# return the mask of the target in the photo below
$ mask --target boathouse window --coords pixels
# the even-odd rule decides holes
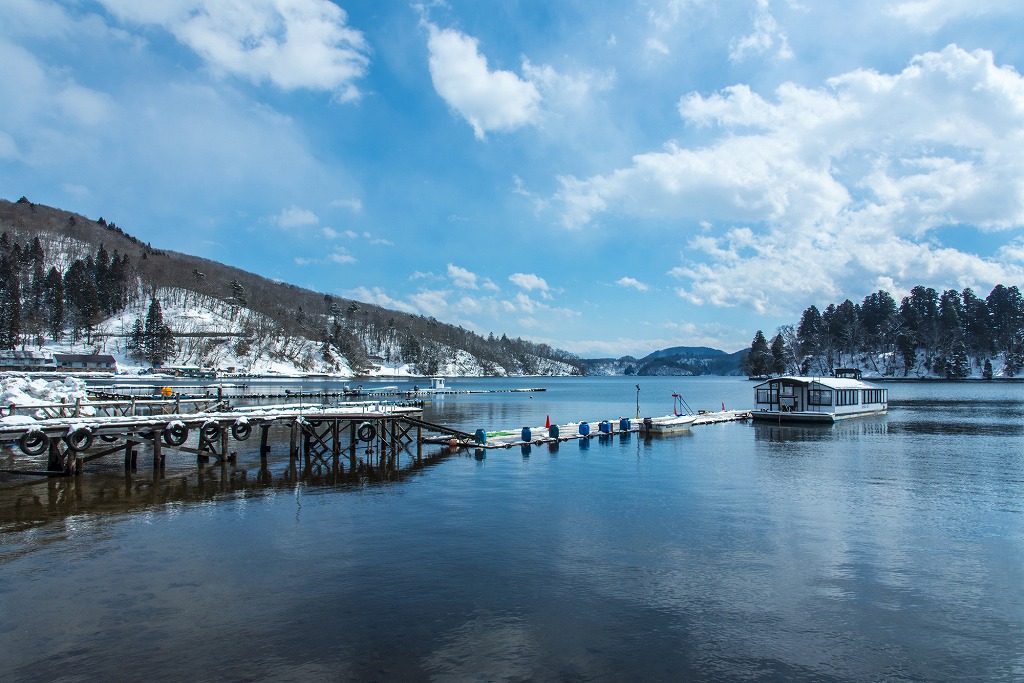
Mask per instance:
[[[774,387],[767,389],[758,389],[756,400],[758,404],[775,404],[778,400],[778,394]]]
[[[809,405],[824,406],[828,406],[832,405],[832,391],[824,389],[811,389],[808,394],[808,401]]]
[[[867,404],[885,403],[887,399],[887,389],[865,389],[863,392],[863,402]]]
[[[858,390],[854,389],[849,389],[845,390],[836,390],[836,406],[857,405],[858,403]]]

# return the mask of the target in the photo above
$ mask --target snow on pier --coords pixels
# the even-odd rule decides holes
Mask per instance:
[[[639,419],[620,418],[616,420],[585,421],[492,431],[477,430],[471,443],[466,443],[465,440],[458,441],[458,445],[488,449],[507,448],[543,444],[554,444],[571,440],[587,439],[639,433],[646,435],[643,418]],[[725,410],[721,411],[701,411],[692,424],[696,426],[745,420],[750,417],[750,410]],[[427,437],[426,443],[449,444],[453,443],[453,439],[446,437],[439,438]]]

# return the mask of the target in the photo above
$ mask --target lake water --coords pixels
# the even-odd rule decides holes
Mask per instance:
[[[0,680],[238,680],[475,681],[776,680],[821,681],[1024,681],[1024,386],[1012,383],[891,383],[889,415],[820,427],[784,427],[731,423],[694,427],[691,433],[648,441],[633,437],[561,443],[555,452],[544,446],[447,454],[389,481],[323,486],[285,481],[282,462],[271,464],[272,484],[259,485],[255,438],[240,451],[238,468],[196,470],[194,457],[171,454],[162,475],[144,466],[126,476],[118,462],[91,462],[83,478],[38,482],[10,476],[0,480]],[[739,378],[534,378],[450,380],[452,388],[545,387],[547,391],[438,396],[424,417],[471,431],[635,415],[638,392],[643,415],[670,413],[674,389],[695,409],[746,408],[753,403],[753,383]]]

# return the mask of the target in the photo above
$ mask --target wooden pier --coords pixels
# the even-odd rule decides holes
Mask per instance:
[[[304,472],[334,473],[394,463],[402,450],[429,442],[425,434],[440,435],[461,444],[472,438],[468,433],[423,421],[421,409],[395,406],[356,407],[330,406],[290,406],[226,409],[222,404],[204,404],[191,413],[170,412],[181,403],[172,401],[94,402],[23,407],[34,415],[19,421],[8,416],[0,426],[0,442],[15,444],[24,460],[36,465],[1,469],[4,473],[53,477],[81,474],[87,463],[116,454],[123,455],[125,469],[137,468],[140,447],[149,448],[154,469],[164,468],[167,449],[194,455],[199,463],[232,461],[235,457],[232,447],[255,436],[259,437],[259,453],[264,464],[272,446],[271,431],[287,433],[289,460],[293,470],[300,462]]]

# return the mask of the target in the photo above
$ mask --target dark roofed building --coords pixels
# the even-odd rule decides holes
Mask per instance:
[[[53,356],[34,350],[23,351],[15,350],[0,353],[0,371],[52,371],[56,369],[55,362]]]
[[[54,353],[54,360],[58,371],[87,371],[116,372],[117,368],[116,361],[112,355],[104,354],[64,354]]]

